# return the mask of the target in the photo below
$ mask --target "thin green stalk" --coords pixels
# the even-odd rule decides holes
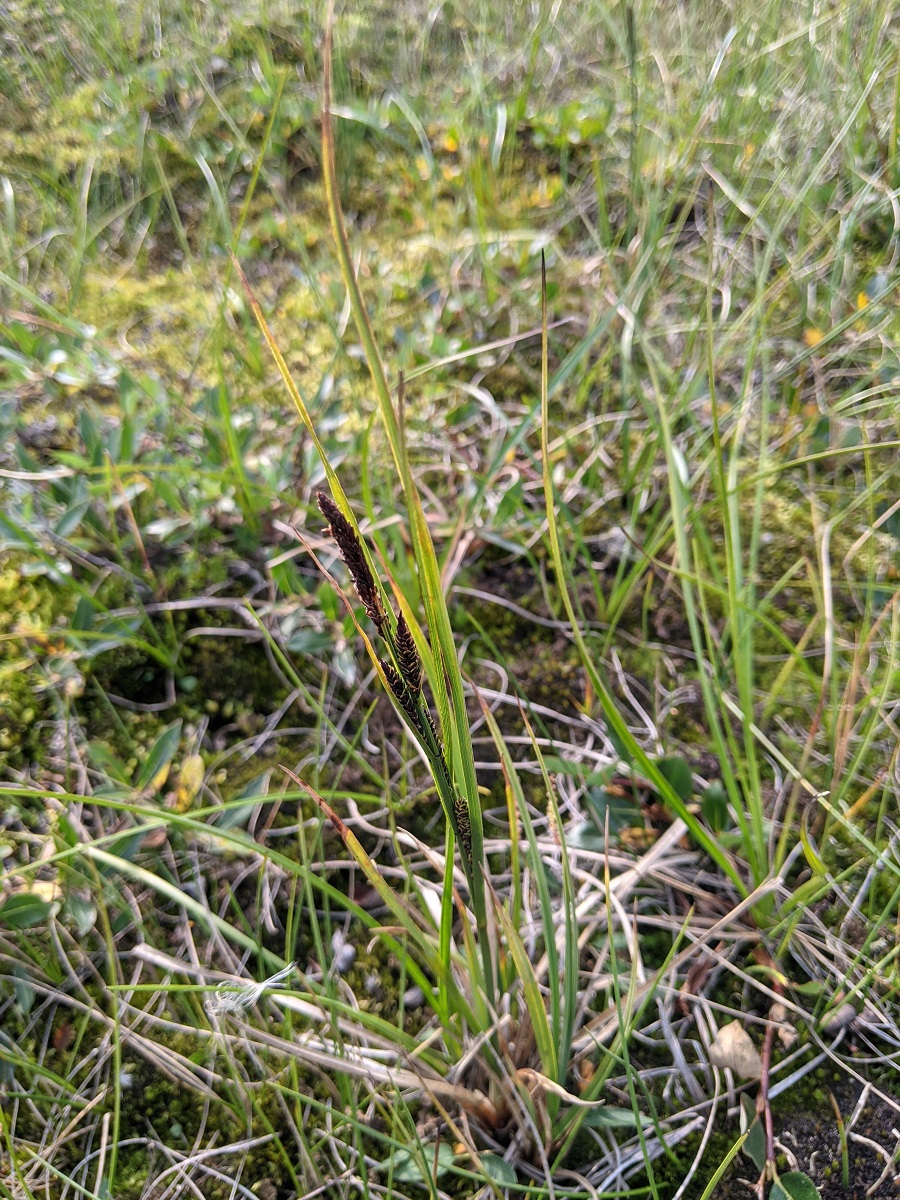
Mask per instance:
[[[763,820],[761,784],[753,739],[747,729],[753,714],[753,607],[744,587],[737,471],[741,460],[740,420],[736,428],[727,477],[719,419],[716,385],[713,301],[715,222],[714,192],[709,190],[706,314],[707,383],[711,403],[714,476],[724,525],[725,576],[728,610],[728,626],[731,632],[733,663],[742,713],[744,753],[732,759],[749,772],[744,792],[750,812],[750,837],[745,836],[744,845],[753,885],[760,883],[768,869],[768,855]],[[741,797],[732,796],[738,811],[742,811]]]
[[[555,827],[555,837],[559,844],[563,891],[562,899],[563,923],[563,970],[560,978],[562,994],[560,998],[557,987],[551,984],[551,999],[558,1071],[556,1082],[564,1085],[569,1065],[578,999],[578,967],[579,953],[575,895],[567,848],[554,786],[549,776],[543,754],[526,715],[523,710],[522,717],[540,768],[548,803],[548,816]],[[556,930],[551,927],[546,933],[547,942],[556,940]]]
[[[111,1027],[112,1031],[112,1126],[109,1144],[109,1155],[104,1178],[98,1180],[98,1187],[108,1195],[115,1196],[115,1181],[121,1122],[122,1096],[121,1076],[122,1072],[122,1048],[120,1004],[118,995],[113,992],[112,997]],[[110,983],[114,986],[120,982],[120,965],[108,912],[104,897],[104,890],[96,862],[90,862],[94,885],[94,891],[98,898],[97,910],[100,923],[101,934],[106,950],[106,964]]]

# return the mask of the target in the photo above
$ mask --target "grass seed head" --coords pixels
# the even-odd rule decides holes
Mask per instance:
[[[458,793],[455,800],[455,816],[460,842],[468,864],[471,870],[473,864],[471,826],[468,802]]]
[[[320,510],[329,522],[329,533],[336,543],[342,558],[352,578],[358,595],[368,615],[380,633],[387,619],[376,584],[357,533],[349,521],[330,497],[322,492],[317,492],[317,500]]]
[[[413,727],[418,733],[423,733],[422,723],[415,697],[410,691],[402,676],[391,663],[383,659],[379,659],[381,666],[391,690]]]
[[[418,696],[422,685],[422,664],[413,637],[402,612],[398,619],[396,638],[398,659],[400,671],[408,687],[414,696]]]

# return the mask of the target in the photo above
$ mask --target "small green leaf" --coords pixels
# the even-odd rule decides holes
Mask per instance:
[[[223,810],[222,814],[215,823],[217,830],[226,831],[246,824],[252,813],[259,805],[259,800],[267,795],[271,771],[265,771],[248,782],[235,799],[240,800],[247,799],[248,803],[244,804],[236,804]]]
[[[742,1127],[748,1129],[748,1136],[742,1148],[744,1154],[748,1156],[760,1172],[764,1171],[766,1160],[766,1153],[765,1136],[762,1125],[756,1113],[754,1104],[748,1095],[743,1094],[741,1098],[742,1118]]]
[[[810,868],[814,871],[816,875],[821,877],[827,873],[827,866],[818,854],[809,837],[808,831],[805,827],[805,823],[801,822],[798,830],[803,850],[804,856]]]
[[[811,980],[803,983],[791,983],[791,990],[801,995],[806,996],[819,997],[826,993],[826,984],[824,980]]]
[[[58,815],[57,826],[58,831],[67,845],[71,848],[75,847],[80,841],[79,833],[66,813],[63,812]]]
[[[633,757],[631,748],[615,729],[609,728],[607,734],[620,760],[628,765],[632,765]]]
[[[295,631],[290,637],[287,644],[287,649],[293,653],[315,655],[330,649],[335,641],[329,633],[306,628],[302,628]]]
[[[79,430],[83,442],[88,452],[92,452],[100,440],[95,423],[87,411],[82,408],[78,420]]]
[[[611,765],[599,770],[589,764],[577,763],[555,756],[545,756],[544,762],[548,772],[552,774],[558,774],[583,780],[586,785],[607,784],[615,774],[615,767]]]
[[[497,1154],[487,1153],[481,1156],[481,1165],[486,1175],[491,1179],[503,1186],[514,1186],[517,1182],[517,1176],[513,1167]]]
[[[25,970],[17,964],[12,968],[12,976],[13,988],[17,1004],[23,1017],[27,1017],[33,1006],[36,993]]]
[[[109,779],[126,786],[130,785],[129,771],[125,764],[102,742],[91,742],[88,746],[88,753],[91,763]]]
[[[137,787],[142,791],[151,788],[156,791],[165,783],[171,764],[181,739],[182,723],[180,719],[163,730],[150,750],[137,778]]]
[[[127,832],[111,841],[108,847],[109,851],[118,857],[129,862],[133,862],[148,831],[145,827],[138,827]],[[101,868],[104,874],[108,874],[108,869]]]
[[[890,285],[890,280],[887,274],[879,271],[873,276],[864,289],[867,299],[871,302],[886,291]]]
[[[900,541],[900,510],[896,510],[887,515],[891,506],[890,502],[886,498],[875,505],[875,515],[879,520],[878,524],[882,533],[887,534]]]
[[[750,1127],[747,1139],[743,1147],[743,1151],[754,1163],[760,1172],[764,1169],[766,1160],[765,1141],[765,1136],[761,1122],[757,1118]]]
[[[79,600],[72,618],[71,627],[73,631],[89,632],[93,629],[95,609],[94,604],[88,596],[81,596]]]
[[[84,899],[75,892],[70,892],[67,898],[66,907],[75,926],[78,937],[83,939],[95,925],[97,917],[97,907],[88,899]]]
[[[723,786],[720,781],[713,781],[704,791],[701,798],[701,809],[704,820],[712,831],[718,833],[725,830],[728,820],[727,795]]]
[[[769,1200],[821,1200],[820,1192],[810,1177],[804,1173],[791,1171],[781,1175],[771,1188],[769,1195]]]
[[[608,1105],[590,1109],[586,1115],[583,1122],[587,1127],[596,1128],[631,1129],[637,1128],[638,1122],[634,1112],[629,1109]],[[649,1118],[642,1118],[642,1123],[651,1124]]]
[[[30,893],[25,892],[9,896],[0,907],[0,925],[5,925],[12,929],[23,929],[30,928],[39,924],[46,920],[50,914],[52,905],[38,896]]]
[[[643,819],[640,807],[630,798],[618,795],[601,787],[588,787],[585,799],[585,805],[588,813],[593,819],[601,833],[606,829],[607,816],[610,835],[616,835],[624,829],[642,824]]]
[[[393,1166],[393,1178],[395,1182],[425,1184],[427,1180],[440,1179],[452,1166],[455,1158],[451,1145],[442,1142],[438,1145],[436,1160],[433,1147],[425,1145],[419,1153],[405,1148],[397,1150],[391,1157],[382,1163],[382,1167],[386,1170]]]
[[[71,505],[60,517],[56,523],[55,532],[57,536],[65,538],[72,534],[80,525],[91,504],[91,500],[82,500]]]
[[[656,759],[656,765],[662,775],[666,778],[680,798],[686,802],[693,796],[693,779],[690,767],[686,760],[678,755]]]
[[[594,823],[585,821],[580,823],[567,834],[567,844],[574,849],[600,853],[605,847],[605,841],[603,833],[598,830]]]
[[[318,603],[323,615],[330,621],[339,621],[343,614],[337,593],[330,583],[325,582],[320,585],[317,592]]]

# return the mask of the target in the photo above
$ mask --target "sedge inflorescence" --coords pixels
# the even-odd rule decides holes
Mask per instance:
[[[452,794],[454,798],[448,814],[465,855],[467,867],[472,868],[472,839],[468,801],[455,790],[438,731],[423,696],[423,665],[413,634],[403,613],[396,615],[384,603],[362,543],[353,525],[329,495],[319,491],[316,497],[320,510],[329,522],[328,533],[334,540],[366,612],[387,647],[388,655],[377,659],[394,700],[422,745],[435,773],[439,789],[443,795]]]

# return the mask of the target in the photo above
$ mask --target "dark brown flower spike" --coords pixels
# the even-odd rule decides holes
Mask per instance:
[[[402,611],[396,619],[396,633],[392,632],[390,623],[360,539],[351,523],[327,494],[318,491],[317,502],[330,527],[328,532],[335,542],[368,615],[390,648],[393,661],[379,657],[379,662],[389,688],[428,756],[440,791],[445,796],[454,792],[452,778],[434,719],[421,699],[423,679],[422,662],[411,631]],[[453,804],[452,817],[469,872],[473,870],[472,829],[468,802],[456,792]]]
[[[457,794],[454,807],[459,839],[468,864],[471,870],[473,864],[471,826],[468,802],[463,797]]]
[[[329,496],[322,492],[317,492],[317,500],[320,510],[329,522],[329,533],[336,543],[342,558],[353,580],[355,587],[368,615],[380,633],[387,619],[373,576],[358,536],[352,525]]]
[[[380,663],[391,690],[415,730],[420,734],[424,732],[415,697],[410,691],[401,675],[392,664],[381,658]]]
[[[404,616],[401,612],[398,618],[396,637],[398,664],[401,674],[414,697],[420,693],[422,684],[422,664],[412,635]]]

